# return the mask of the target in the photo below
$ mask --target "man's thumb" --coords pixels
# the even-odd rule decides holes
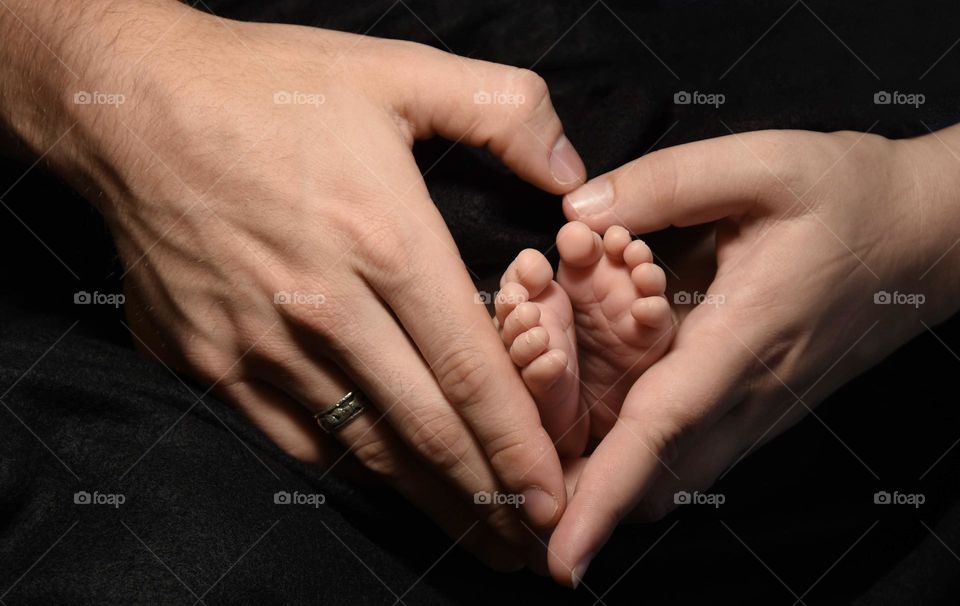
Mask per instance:
[[[551,102],[547,85],[540,76],[529,70],[461,57],[416,44],[410,51],[416,54],[416,69],[397,87],[398,111],[412,125],[416,138],[425,138],[438,134],[451,140],[488,148],[521,178],[551,193],[564,195],[586,181],[585,167],[579,155],[564,134],[561,122]]]

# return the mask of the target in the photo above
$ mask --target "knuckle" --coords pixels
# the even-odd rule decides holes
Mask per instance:
[[[517,92],[525,97],[525,102],[532,106],[536,106],[543,102],[545,98],[549,98],[549,88],[544,78],[532,70],[524,68],[515,68],[511,74],[511,80],[512,86]]]
[[[352,235],[363,266],[358,269],[373,282],[394,287],[399,287],[409,284],[414,277],[416,262],[421,260],[416,253],[423,254],[424,246],[421,236],[406,231],[406,222],[398,219],[387,224],[376,223]]]
[[[672,428],[668,429],[661,428],[648,430],[647,438],[649,442],[648,445],[654,452],[658,453],[663,463],[670,464],[678,459],[679,453],[679,448],[678,444],[680,436],[680,431]]]
[[[642,167],[643,184],[647,190],[652,208],[664,209],[673,207],[678,193],[679,181],[678,161],[673,149],[669,148],[663,150],[658,150],[639,160],[639,166]],[[615,190],[617,186],[616,181],[613,185]]]
[[[192,375],[203,382],[208,383],[214,383],[231,379],[224,374],[229,372],[230,364],[223,361],[228,357],[225,353],[212,345],[192,346],[183,348],[182,355],[184,362]]]
[[[660,420],[654,424],[642,421],[629,413],[622,413],[620,420],[628,425],[643,442],[645,447],[658,458],[663,465],[671,465],[679,456],[680,450],[679,443],[684,432],[684,424],[676,420]]]
[[[502,435],[486,444],[486,450],[493,468],[499,470],[507,470],[526,469],[529,465],[530,446],[532,442],[530,435],[519,429],[516,429],[508,433]],[[541,443],[551,444],[545,431],[540,428],[544,438]]]
[[[365,468],[382,477],[395,477],[399,471],[399,463],[396,454],[388,441],[377,437],[370,437],[361,440],[350,447],[350,450]]]
[[[562,126],[559,119],[553,109],[548,85],[541,76],[529,70],[518,68],[515,77],[514,85],[518,91],[516,94],[518,99],[522,99],[522,103],[517,106],[518,116],[522,123],[534,131],[541,132],[551,140],[562,132]]]
[[[797,133],[787,133],[777,130],[759,131],[745,140],[753,155],[760,159],[761,164],[758,168],[756,183],[756,199],[761,200],[769,200],[783,193],[785,189],[795,195],[805,194],[811,174],[822,174],[809,162],[812,157],[817,163],[822,154],[800,153],[798,146],[805,148],[812,146],[817,147],[816,138],[809,138],[805,135]],[[790,196],[787,202],[791,202],[794,198]]]
[[[278,289],[275,294],[275,305],[281,318],[297,327],[305,329],[311,336],[318,338],[323,342],[329,344],[335,343],[338,335],[342,334],[343,327],[351,325],[350,317],[337,297],[303,289]],[[314,300],[324,302],[321,304],[313,304]]]
[[[425,420],[413,419],[419,426],[411,433],[410,440],[411,445],[415,452],[423,458],[443,471],[448,471],[462,464],[468,452],[470,442],[456,415],[444,415]]]
[[[530,537],[526,535],[519,523],[519,517],[517,511],[504,505],[498,505],[494,506],[487,506],[481,514],[484,523],[490,528],[496,531],[502,535],[519,544]]]
[[[483,352],[469,346],[460,344],[456,346],[439,359],[438,363],[434,367],[434,371],[442,391],[454,406],[466,406],[481,399],[479,395],[483,393],[493,378],[492,369]]]

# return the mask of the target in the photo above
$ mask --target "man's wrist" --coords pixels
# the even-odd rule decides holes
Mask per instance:
[[[151,78],[148,61],[142,61],[168,28],[186,11],[196,12],[174,0],[88,0],[78,3],[43,0],[8,0],[0,8],[0,122],[5,140],[2,147],[26,149],[34,156],[42,156],[76,185],[95,171],[96,147],[109,147],[121,106],[134,100],[135,89]]]

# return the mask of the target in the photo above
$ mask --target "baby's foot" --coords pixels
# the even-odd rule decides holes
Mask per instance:
[[[496,315],[504,342],[528,389],[538,405],[542,424],[555,443],[560,456],[579,456],[585,449],[588,431],[588,415],[580,397],[576,340],[571,303],[566,293],[553,278],[553,270],[546,258],[536,250],[529,249],[521,252],[501,278],[501,289],[496,301]]]
[[[581,222],[571,222],[561,229],[556,239],[561,260],[556,279],[573,305],[576,344],[578,349],[581,406],[590,411],[590,435],[601,438],[613,425],[627,393],[641,374],[664,355],[671,343],[675,331],[673,315],[665,296],[666,278],[663,270],[654,264],[651,250],[641,241],[633,241],[628,231],[620,226],[609,227],[602,239]]]

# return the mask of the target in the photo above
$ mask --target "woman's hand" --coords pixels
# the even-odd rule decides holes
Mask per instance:
[[[567,218],[583,221],[599,232],[617,223],[639,233],[716,221],[716,275],[706,292],[687,294],[700,302],[682,321],[672,350],[641,377],[627,396],[617,422],[585,464],[573,495],[550,543],[550,570],[558,581],[575,585],[618,522],[638,505],[646,518],[659,519],[672,509],[677,491],[705,490],[731,465],[799,420],[831,392],[958,308],[960,285],[958,238],[960,221],[960,131],[956,128],[916,140],[892,141],[870,134],[772,131],[730,136],[658,151],[597,178],[565,198]]]
[[[515,505],[475,504],[474,494],[502,492],[525,496],[520,507],[536,531],[552,528],[566,505],[560,462],[531,400],[505,352],[411,154],[413,140],[436,135],[489,148],[520,176],[552,193],[565,193],[584,180],[584,166],[564,135],[543,80],[529,71],[453,56],[425,46],[301,27],[223,21],[172,2],[116,2],[61,9],[56,18],[76,21],[57,52],[60,86],[43,83],[57,98],[57,111],[24,111],[7,121],[40,153],[59,136],[49,157],[68,177],[94,197],[116,241],[126,272],[127,312],[140,345],[167,364],[214,386],[215,393],[240,407],[268,436],[300,459],[320,462],[325,448],[311,414],[332,406],[347,390],[360,389],[374,405],[335,434],[365,466],[390,482],[475,553],[500,568],[520,565],[516,546],[538,546],[533,532],[521,525]],[[41,19],[48,4],[12,3],[41,36],[52,19]],[[11,19],[4,24],[27,42],[34,40]],[[91,100],[75,102],[79,90]]]

